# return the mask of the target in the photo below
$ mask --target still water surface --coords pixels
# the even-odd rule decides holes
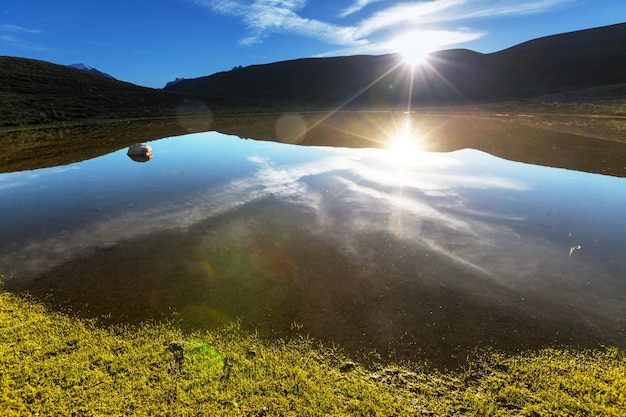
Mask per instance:
[[[594,346],[604,344],[626,347],[626,215],[626,179],[508,161],[471,148],[445,153],[415,151],[410,159],[390,150],[307,147],[242,139],[211,131],[151,141],[154,158],[144,164],[131,161],[124,150],[68,166],[0,174],[0,273],[15,276],[4,285],[9,290],[30,292],[75,313],[113,323],[135,323],[152,318],[175,317],[186,329],[209,328],[240,319],[242,326],[272,337],[304,334],[335,343],[357,356],[375,353],[396,359],[427,360],[439,366],[456,366],[476,347],[490,346],[509,351],[555,345]]]

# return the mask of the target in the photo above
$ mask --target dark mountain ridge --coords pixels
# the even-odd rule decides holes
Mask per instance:
[[[218,105],[219,101],[200,97],[191,97],[178,93],[142,87],[90,72],[48,62],[8,56],[0,56],[0,126],[13,126],[42,124],[80,119],[114,119],[134,117],[153,117],[205,112],[212,106]]]
[[[355,56],[324,58],[307,58],[239,68],[199,78],[182,80],[175,84],[167,86],[166,90],[210,96],[225,96],[269,101],[273,103],[324,105],[340,105],[346,103],[362,106],[405,106],[411,97],[412,102],[418,104],[460,104],[469,102],[509,100],[559,92],[626,82],[626,23],[572,32],[535,39],[495,53],[484,54],[464,49],[445,50],[432,53],[422,65],[412,68],[396,54],[376,56]]]

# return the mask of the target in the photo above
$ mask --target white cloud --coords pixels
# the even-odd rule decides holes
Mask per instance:
[[[454,22],[467,21],[480,18],[484,19],[505,16],[516,16],[534,14],[544,12],[553,8],[564,2],[564,0],[542,0],[522,2],[516,1],[484,1],[480,2],[465,0],[432,0],[434,1],[400,3],[377,12],[358,23],[356,31],[356,37],[365,37],[380,31],[386,31],[401,26],[405,28],[414,28],[427,27],[433,25],[448,25]]]
[[[479,2],[467,0],[438,0],[424,1],[384,2],[391,5],[371,12],[369,16],[357,21],[351,19],[356,12],[365,13],[369,6],[382,0],[354,0],[352,4],[338,13],[346,24],[339,24],[304,16],[303,12],[308,0],[189,0],[194,3],[209,8],[216,13],[240,18],[249,32],[239,42],[244,45],[260,44],[270,35],[276,33],[291,34],[318,40],[327,44],[344,47],[337,50],[319,55],[371,53],[377,54],[399,52],[398,46],[394,39],[410,32],[421,39],[433,39],[432,34],[436,35],[430,46],[420,48],[432,50],[439,49],[445,46],[454,46],[483,37],[485,32],[467,27],[458,27],[460,23],[505,16],[517,16],[541,13],[551,10],[568,0],[538,0],[522,2],[511,0],[491,0]]]
[[[41,33],[41,30],[28,28],[16,25],[6,24],[0,24],[0,32],[15,32],[30,33],[37,34]]]
[[[348,7],[341,11],[340,15],[341,17],[345,17],[358,12],[367,6],[371,4],[376,3],[381,1],[383,0],[356,0],[352,5]]]
[[[413,27],[426,24],[450,21],[452,15],[451,8],[461,6],[467,2],[467,0],[436,0],[429,2],[407,3],[401,3],[375,13],[370,17],[359,22],[356,32],[357,36],[362,37],[368,36],[379,31],[397,28],[401,25]]]
[[[17,34],[24,35],[33,35],[40,34],[42,30],[29,28],[8,24],[0,24],[0,48],[20,49],[41,50],[46,49],[39,45],[16,36]]]
[[[245,16],[245,20],[251,32],[250,36],[244,38],[241,42],[246,45],[255,44],[260,42],[271,33],[279,33],[283,32],[295,34],[333,44],[346,45],[358,44],[354,37],[352,28],[338,26],[316,20],[301,17],[291,10],[280,8],[267,8],[263,5],[256,4],[250,9],[258,11]]]
[[[354,28],[338,26],[318,20],[302,17],[296,12],[306,5],[306,0],[255,0],[251,2],[243,2],[231,0],[195,0],[194,3],[208,7],[215,13],[239,17],[246,26],[249,32],[240,42],[245,45],[253,45],[261,42],[272,33],[289,33],[320,40],[327,43],[338,45],[359,44],[353,37]]]

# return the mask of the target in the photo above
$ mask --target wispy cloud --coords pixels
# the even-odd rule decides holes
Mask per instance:
[[[248,36],[241,39],[240,43],[244,45],[253,45],[261,42],[272,33],[289,33],[320,40],[329,44],[342,45],[358,44],[353,35],[354,28],[338,26],[325,22],[300,16],[297,12],[306,5],[306,0],[255,0],[251,2],[245,2],[234,0],[192,0],[197,4],[208,7],[215,13],[239,17],[248,29]]]
[[[27,28],[22,26],[7,24],[0,24],[0,32],[17,32],[28,33],[37,34],[41,33],[41,30],[37,29]]]
[[[397,4],[379,11],[358,23],[355,33],[358,38],[369,36],[380,31],[386,31],[400,27],[404,29],[427,28],[446,26],[456,22],[467,21],[507,16],[519,16],[539,13],[547,11],[563,3],[566,0],[538,0],[521,3],[517,1],[488,1],[478,2],[466,0],[435,0],[424,2],[409,2]]]
[[[29,28],[21,26],[9,24],[0,24],[0,50],[13,49],[18,49],[41,50],[45,49],[44,47],[36,43],[23,39],[20,35],[37,35],[43,32],[38,29]]]
[[[383,0],[356,0],[352,5],[348,7],[341,11],[339,15],[342,17],[346,17],[357,12],[358,12],[367,6],[371,4],[376,3],[381,1]]]
[[[356,31],[357,36],[362,37],[368,36],[382,30],[387,30],[401,26],[419,27],[421,25],[443,22],[449,22],[456,19],[456,12],[454,8],[458,8],[466,4],[468,0],[437,0],[429,2],[422,2],[402,3],[386,8],[359,22]]]
[[[534,0],[523,2],[511,0],[490,0],[479,2],[467,0],[446,0],[385,2],[385,6],[373,8],[369,6],[382,0],[354,0],[352,4],[338,12],[341,21],[322,20],[305,17],[306,0],[189,0],[194,3],[209,8],[215,13],[240,18],[248,33],[239,41],[243,45],[261,44],[272,34],[290,34],[319,40],[329,45],[340,46],[344,48],[332,52],[351,53],[381,53],[400,52],[395,38],[411,35],[413,40],[427,44],[431,50],[475,40],[485,35],[483,31],[473,29],[468,23],[504,16],[519,16],[542,13],[564,4],[568,0]],[[356,21],[353,14],[363,15],[371,9],[370,14]]]

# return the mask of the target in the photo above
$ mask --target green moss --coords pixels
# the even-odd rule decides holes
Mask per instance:
[[[581,352],[551,349],[511,357],[495,353],[487,354],[462,372],[445,374],[435,371],[413,371],[397,366],[368,370],[309,339],[269,342],[231,326],[205,333],[185,334],[174,326],[166,324],[146,324],[138,328],[118,327],[103,329],[93,323],[52,312],[36,301],[0,291],[0,415],[236,415],[262,416],[267,415],[491,415],[588,415],[621,416],[626,414],[626,357],[619,349]]]

